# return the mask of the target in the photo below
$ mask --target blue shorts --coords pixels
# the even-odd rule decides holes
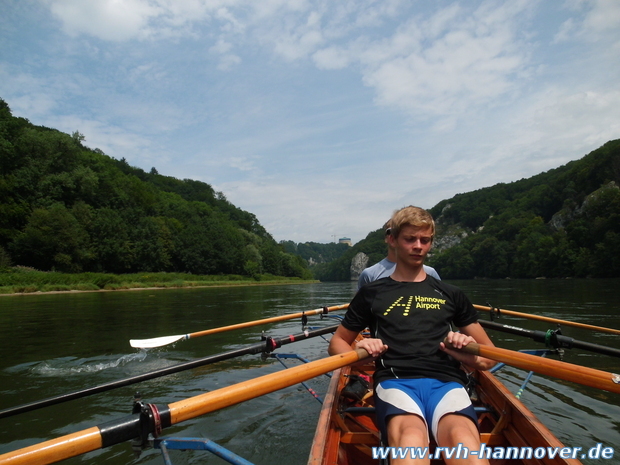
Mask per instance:
[[[374,393],[377,422],[383,438],[387,438],[387,421],[389,416],[403,414],[414,414],[420,416],[435,438],[437,437],[437,429],[439,421],[444,415],[451,413],[460,414],[470,418],[477,426],[477,416],[466,390],[457,382],[445,382],[433,379],[424,378],[420,379],[404,379],[400,378],[383,381],[377,386]]]

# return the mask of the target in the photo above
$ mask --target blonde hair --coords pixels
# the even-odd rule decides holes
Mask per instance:
[[[419,228],[430,228],[432,238],[435,234],[435,224],[431,214],[427,211],[421,208],[413,206],[408,206],[396,211],[395,211],[388,223],[389,223],[391,235],[396,238],[397,238],[402,227],[406,225],[410,225]]]

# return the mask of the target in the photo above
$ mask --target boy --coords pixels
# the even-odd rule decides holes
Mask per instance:
[[[364,285],[381,278],[384,277],[390,276],[394,270],[396,265],[396,255],[394,249],[390,246],[388,237],[391,235],[391,229],[388,221],[384,226],[384,240],[388,246],[388,250],[387,257],[375,264],[364,269],[360,274],[358,281],[358,290]],[[439,280],[441,279],[439,275],[435,269],[426,265],[422,265],[426,274],[434,277]]]
[[[406,207],[394,213],[390,221],[391,233],[387,239],[396,252],[396,268],[392,275],[363,286],[353,299],[343,321],[330,341],[329,353],[333,355],[351,350],[358,332],[369,326],[372,336],[358,342],[356,347],[366,349],[376,360],[375,383],[375,400],[378,424],[390,447],[428,447],[430,430],[439,446],[455,448],[459,444],[471,450],[478,450],[480,445],[475,413],[464,387],[466,376],[461,367],[461,363],[472,368],[486,370],[496,363],[488,359],[445,348],[444,337],[457,349],[471,342],[493,345],[487,334],[477,321],[477,313],[463,292],[453,286],[427,275],[423,267],[425,258],[431,247],[435,231],[434,221],[429,213],[417,207]],[[489,463],[474,456],[470,456],[453,461],[463,465],[471,463]],[[416,463],[409,457],[405,459],[393,460],[394,464],[429,463],[429,458]],[[451,332],[452,322],[458,327],[460,332]]]

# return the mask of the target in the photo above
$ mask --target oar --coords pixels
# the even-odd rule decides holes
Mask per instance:
[[[502,314],[530,319],[565,325],[585,329],[608,333],[613,334],[620,335],[620,330],[616,329],[597,326],[564,320],[533,314],[523,313],[509,310],[490,307],[489,306],[473,305],[476,309],[484,311],[497,311]]]
[[[335,332],[338,325],[322,328],[276,339],[268,338],[264,341],[231,351],[213,355],[200,359],[167,367],[162,369],[92,387],[71,393],[49,398],[0,411],[0,419],[31,411],[45,407],[77,399],[148,380],[218,362],[240,356],[272,351],[282,345]]]
[[[474,343],[470,343],[461,349],[464,352],[498,361],[519,368],[564,380],[620,394],[620,375],[555,360],[522,353],[501,348]],[[444,341],[449,348],[451,346]]]
[[[531,338],[535,341],[545,343],[548,347],[559,348],[565,348],[569,349],[576,348],[611,356],[620,357],[620,350],[613,348],[583,341],[576,340],[572,338],[558,334],[553,331],[545,331],[530,330],[513,326],[500,324],[496,322],[483,320],[478,320],[482,327]]]
[[[296,313],[247,322],[205,330],[182,335],[173,335],[141,340],[135,339],[130,340],[130,345],[135,348],[152,348],[164,346],[178,341],[227,331],[287,320],[308,316],[320,314],[327,314],[328,312],[340,310],[348,308],[348,303],[341,305],[328,307]]]
[[[85,453],[137,438],[145,440],[149,434],[158,435],[163,428],[290,386],[356,362],[367,357],[368,353],[362,349],[356,350],[318,360],[213,391],[161,407],[150,404],[142,405],[141,412],[124,418],[11,452],[0,455],[0,465],[46,465]]]

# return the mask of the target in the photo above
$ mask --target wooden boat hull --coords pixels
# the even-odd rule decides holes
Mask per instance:
[[[362,402],[352,402],[340,395],[348,380],[348,376],[362,372],[372,376],[373,368],[371,364],[363,367],[346,367],[334,372],[320,415],[309,459],[308,465],[353,465],[378,464],[380,460],[372,458],[372,447],[379,446],[379,435],[374,422],[374,414],[372,410],[372,396],[366,396]],[[497,447],[530,448],[534,450],[541,447],[547,450],[561,450],[564,446],[546,426],[493,375],[487,372],[475,372],[476,392],[473,405],[483,408],[478,420],[482,443],[495,452]],[[581,461],[570,458],[562,458],[558,452],[553,458],[548,456],[538,459],[532,454],[530,459],[526,453],[521,459],[492,458],[492,451],[490,463],[496,465],[506,464],[515,465],[579,465]],[[444,460],[431,460],[432,465],[443,464]],[[433,453],[435,447],[432,443],[429,452]]]

